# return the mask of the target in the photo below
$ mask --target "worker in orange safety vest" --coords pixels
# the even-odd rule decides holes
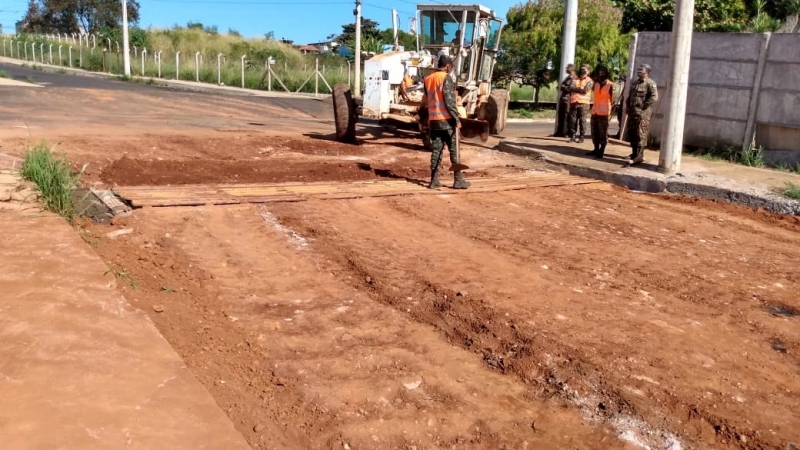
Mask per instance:
[[[460,165],[457,134],[461,127],[457,107],[455,83],[449,73],[452,69],[452,60],[445,55],[440,55],[437,65],[437,71],[429,75],[424,79],[425,93],[432,150],[431,161],[431,180],[428,188],[436,189],[441,187],[438,174],[441,162],[444,146],[448,147],[451,164],[455,166]],[[471,184],[464,179],[463,173],[459,170],[455,170],[453,189],[467,189]]]
[[[598,65],[594,71],[597,82],[593,85],[593,105],[591,111],[591,135],[594,146],[594,150],[587,154],[602,159],[608,142],[608,129],[614,103],[613,100],[613,89],[614,85],[609,79],[608,69],[602,65]]]

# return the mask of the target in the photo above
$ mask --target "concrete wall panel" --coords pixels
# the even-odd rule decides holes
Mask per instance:
[[[800,36],[796,33],[781,33],[772,35],[767,60],[769,62],[787,62],[800,63]]]
[[[746,122],[751,93],[749,90],[734,90],[723,87],[703,86],[690,86],[687,98],[687,115],[696,114],[723,119],[738,120]],[[665,113],[665,108],[661,108]]]
[[[757,63],[763,40],[767,38],[762,34],[730,33],[696,33],[693,34],[692,51],[692,59],[701,58],[732,61],[747,61]]]
[[[759,100],[759,104],[757,116],[757,122],[761,123],[800,128],[800,92],[787,93],[775,90],[769,90],[767,91],[762,91]],[[800,142],[798,142],[798,150],[800,150]]]
[[[752,89],[757,69],[757,61],[751,62],[727,62],[715,60],[710,60],[696,59],[691,61],[690,70],[690,84],[698,84],[739,87],[748,89],[748,91]]]
[[[769,62],[765,65],[762,83],[762,89],[775,89],[783,91],[795,91],[800,92],[800,63],[793,63],[771,64]],[[800,39],[798,39],[798,45],[800,45]]]

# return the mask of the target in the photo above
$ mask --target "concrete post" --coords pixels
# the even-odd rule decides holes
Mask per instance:
[[[32,60],[35,64],[36,60],[35,45],[35,43],[32,43],[31,47],[32,49]]]
[[[355,56],[355,76],[353,97],[357,98],[361,97],[361,43],[361,0],[356,0],[356,7],[355,11],[356,19],[356,23],[355,50],[354,48]]]
[[[44,51],[43,53],[44,47],[44,43],[41,43],[40,46],[40,57],[41,61],[44,65],[45,62],[44,57]]]
[[[49,64],[52,65],[53,65],[53,55],[52,51],[53,47],[53,44],[49,44]]]
[[[220,52],[217,56],[218,80],[218,85],[222,85],[221,80],[221,61],[222,55]]]
[[[176,80],[179,80],[179,59],[180,51],[177,51],[176,54]]]
[[[143,50],[141,53],[142,64],[141,69],[141,76],[144,76],[145,74],[145,65],[147,52],[146,48],[143,48]]]
[[[662,145],[659,155],[659,162],[658,171],[667,174],[673,174],[680,170],[681,157],[683,148],[684,131],[688,89],[692,37],[694,17],[694,0],[677,0],[671,42],[669,84],[667,91],[667,118],[662,136]]]
[[[319,81],[319,74],[320,76],[319,67],[319,62],[318,57],[315,61],[315,97],[319,96],[318,95]]]
[[[62,49],[62,45],[59,45],[58,47],[59,61],[59,65],[63,65]]]
[[[73,67],[72,53],[71,53],[73,46],[69,46],[68,52],[69,60],[69,66],[72,67]]]
[[[245,89],[245,63],[246,55],[242,55],[241,60],[241,87]]]
[[[566,0],[563,27],[561,59],[558,78],[559,84],[566,72],[567,65],[571,63],[575,63],[576,39],[577,32],[578,10],[578,0]],[[559,109],[562,107],[561,102],[557,102],[557,118],[560,113]],[[556,121],[554,132],[557,134],[558,121]]]
[[[161,73],[162,53],[161,49],[156,53],[157,61],[157,72],[158,78],[161,78],[162,74]]]
[[[124,74],[127,78],[131,76],[130,56],[129,37],[127,9],[127,0],[122,0],[122,21],[123,43],[123,58]]]
[[[750,100],[748,108],[748,113],[746,126],[742,146],[743,149],[748,149],[754,146],[756,134],[756,121],[761,87],[762,85],[763,75],[772,35],[771,33],[765,33],[759,55],[757,70],[755,76]]]
[[[199,60],[200,52],[196,52],[195,56],[196,76],[196,82],[199,82]]]

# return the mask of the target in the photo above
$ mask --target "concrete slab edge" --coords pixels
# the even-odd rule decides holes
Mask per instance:
[[[502,140],[496,149],[503,152],[545,161],[553,165],[566,169],[570,174],[599,180],[627,188],[634,191],[653,193],[667,192],[672,194],[703,198],[731,203],[756,209],[760,208],[777,214],[800,215],[800,201],[784,198],[765,190],[725,188],[695,181],[687,181],[681,176],[666,177],[658,173],[643,175],[589,167],[556,159],[549,156],[550,152],[533,148],[520,146]]]

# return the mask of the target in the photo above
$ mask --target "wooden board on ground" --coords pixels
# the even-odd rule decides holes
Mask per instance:
[[[115,187],[114,193],[131,204],[134,208],[151,207],[213,205],[278,202],[283,201],[301,201],[313,198],[320,199],[345,199],[386,196],[460,194],[483,192],[493,192],[524,189],[528,188],[597,183],[600,181],[558,173],[531,172],[499,177],[470,179],[472,186],[467,190],[454,190],[446,187],[438,190],[429,190],[423,184],[406,180],[379,180],[344,182],[282,183],[266,184],[214,185],[152,186]]]

